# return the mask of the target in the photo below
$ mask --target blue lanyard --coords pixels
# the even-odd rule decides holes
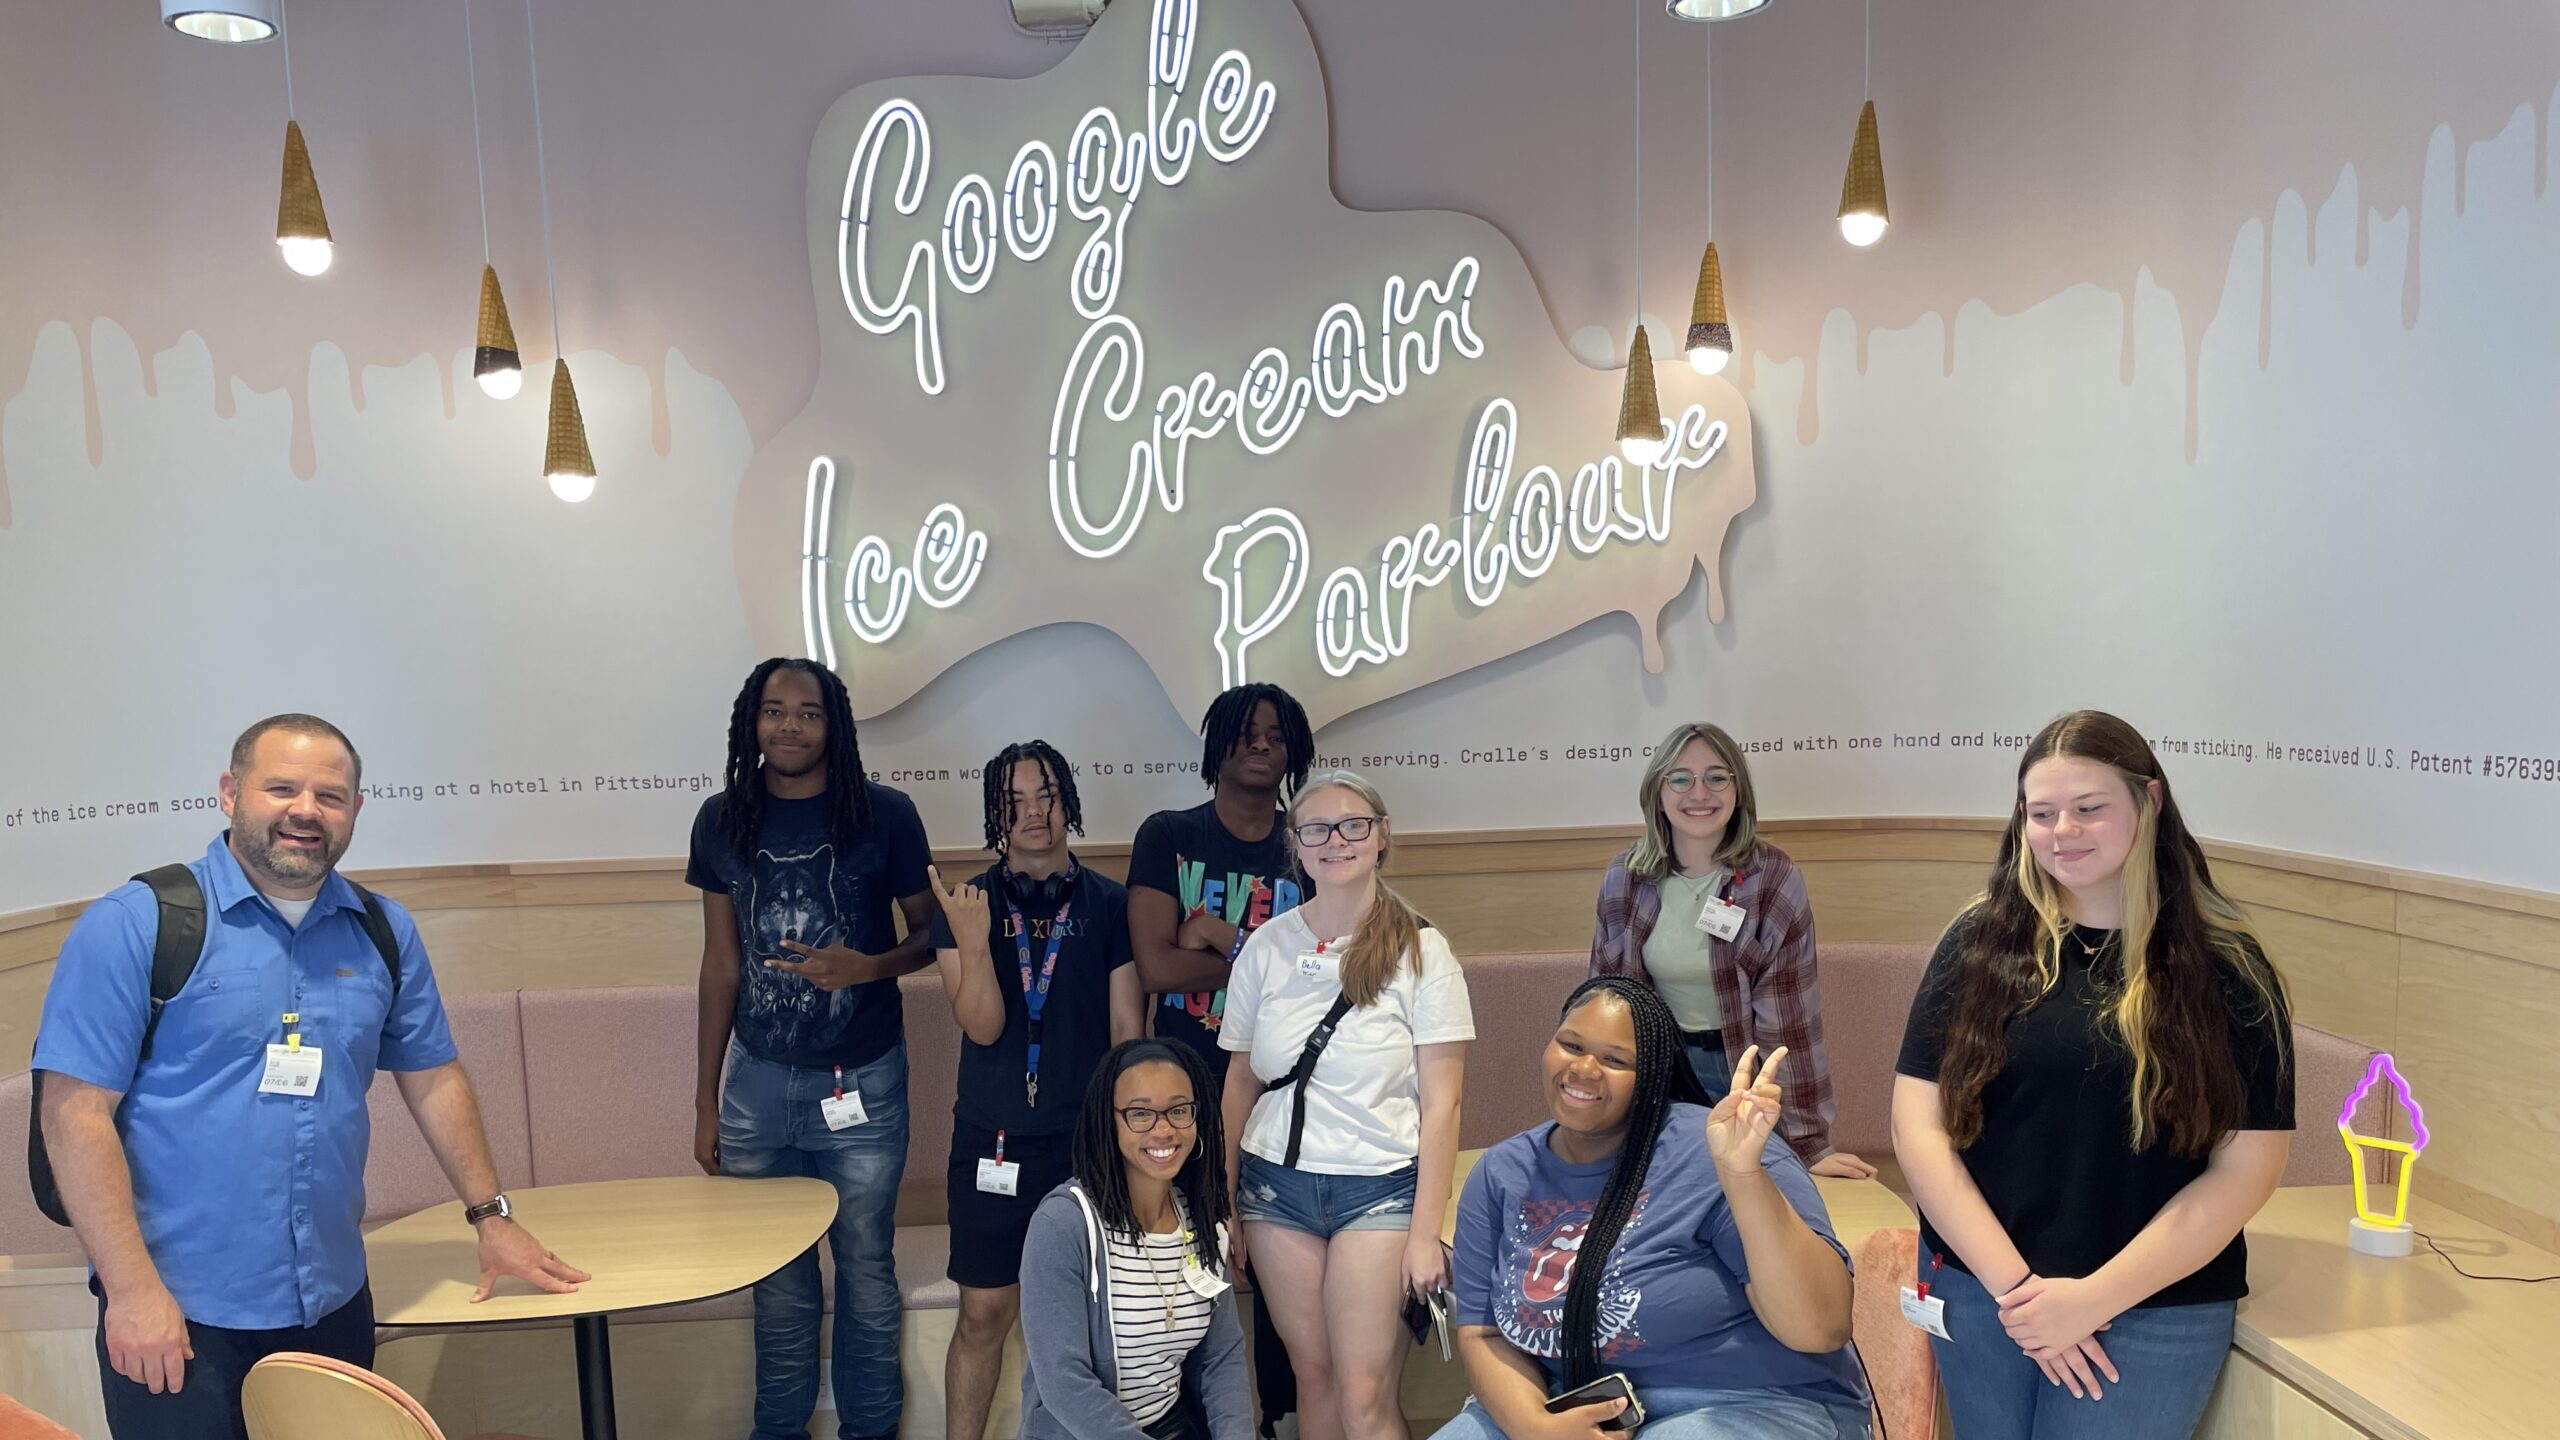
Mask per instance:
[[[1008,912],[1012,923],[1027,1020],[1026,1087],[1027,1102],[1035,1107],[1042,1050],[1043,1016],[1072,905],[1072,898],[1062,905],[1053,920],[1044,958],[1035,980],[1028,927],[1019,907],[1008,898]]]

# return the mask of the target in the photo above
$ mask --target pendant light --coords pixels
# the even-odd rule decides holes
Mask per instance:
[[[1628,464],[1650,468],[1664,450],[1663,427],[1649,340],[1643,322],[1642,293],[1643,268],[1642,249],[1644,175],[1642,165],[1642,22],[1645,8],[1643,0],[1638,0],[1635,42],[1635,266],[1636,318],[1616,434],[1622,458]]]
[[[1738,18],[1756,13],[1768,5],[1771,0],[1666,0],[1667,12],[1675,18],[1691,21],[1713,22]]]
[[[478,384],[492,399],[511,399],[520,392],[523,378],[520,355],[498,278],[491,261],[485,174],[476,88],[476,53],[471,36],[470,0],[462,0],[474,139],[475,171],[480,208],[484,261],[477,318],[474,375]]]
[[[545,265],[555,343],[555,364],[544,466],[545,478],[556,497],[571,504],[584,501],[594,493],[596,472],[561,338],[558,295],[547,187],[547,164],[541,111],[532,0],[526,0],[528,59],[536,136],[538,188],[541,202]]]
[[[1694,371],[1703,375],[1721,374],[1733,355],[1733,338],[1725,301],[1720,259],[1713,236],[1713,186],[1712,53],[1710,40],[1703,69],[1707,77],[1705,139],[1708,242],[1703,255],[1684,348]]]
[[[282,1],[277,0],[275,15],[278,35],[282,38],[288,106],[288,115],[276,240],[285,263],[298,274],[316,277],[329,269],[333,259],[333,244],[303,133],[295,116],[289,34],[285,31]]]
[[[1875,105],[1871,98],[1872,0],[1867,0],[1862,88],[1863,103],[1846,172],[1838,218],[1842,234],[1853,246],[1866,247],[1881,239],[1889,224]]]
[[[279,29],[280,0],[161,0],[160,8],[163,22],[169,29],[186,36],[226,44],[258,43],[275,37]]]

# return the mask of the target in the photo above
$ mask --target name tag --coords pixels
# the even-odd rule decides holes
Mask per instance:
[[[831,1131],[839,1131],[866,1123],[868,1118],[858,1091],[850,1091],[840,1096],[831,1096],[821,1100],[822,1117]]]
[[[1213,1300],[1230,1288],[1230,1282],[1202,1267],[1195,1255],[1186,1254],[1183,1266],[1183,1282],[1196,1294],[1205,1299]]]
[[[1301,975],[1308,978],[1321,978],[1326,972],[1327,966],[1325,958],[1315,953],[1301,953],[1296,960],[1296,967]]]
[[[1017,1195],[1021,1167],[1020,1162],[981,1158],[977,1161],[976,1188],[981,1192],[1011,1197]]]
[[[312,1046],[294,1047],[278,1043],[266,1045],[266,1062],[257,1092],[263,1094],[280,1094],[306,1098],[315,1095],[322,1074],[323,1060],[322,1051]]]
[[[1905,1285],[1900,1288],[1900,1306],[1902,1315],[1905,1320],[1939,1339],[1951,1339],[1944,1325],[1944,1300],[1936,1296],[1922,1297],[1913,1286]]]
[[[1731,941],[1737,937],[1744,923],[1745,913],[1743,909],[1719,898],[1709,897],[1701,908],[1697,923],[1699,928],[1717,939]]]

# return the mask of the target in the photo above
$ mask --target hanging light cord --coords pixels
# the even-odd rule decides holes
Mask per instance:
[[[1862,65],[1862,101],[1871,98],[1872,34],[1872,0],[1866,0],[1864,8]]]
[[[467,68],[470,76],[470,93],[474,135],[475,173],[478,188],[485,265],[490,259],[490,240],[484,166],[476,84],[476,51],[473,45],[469,0],[461,0],[465,24]]]
[[[532,0],[525,0],[528,37],[528,57],[537,147],[537,171],[543,229],[546,282],[549,293],[555,345],[555,360],[565,361],[565,353],[561,345],[556,270],[553,260],[552,230],[547,191],[547,169],[539,92],[538,60],[536,54]]]
[[[289,122],[296,117],[290,50],[289,28],[283,0],[279,0],[277,14],[279,38],[282,44],[287,92]]]
[[[1705,53],[1706,87],[1706,108],[1705,129],[1707,228],[1710,241],[1714,239],[1714,168],[1713,121],[1712,30],[1710,26],[1701,46]]]
[[[1646,0],[1637,0],[1634,55],[1635,59],[1635,197],[1636,223],[1634,227],[1636,316],[1638,331],[1642,328],[1643,245],[1642,241],[1644,218],[1642,199],[1644,181],[1642,167],[1642,27]]]

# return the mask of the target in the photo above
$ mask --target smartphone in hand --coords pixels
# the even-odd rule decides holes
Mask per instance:
[[[1548,1413],[1560,1414],[1573,1409],[1619,1399],[1626,1400],[1626,1408],[1616,1416],[1601,1425],[1602,1429],[1615,1432],[1633,1431],[1644,1423],[1644,1411],[1631,1383],[1623,1373],[1613,1373],[1549,1399],[1544,1407]]]

